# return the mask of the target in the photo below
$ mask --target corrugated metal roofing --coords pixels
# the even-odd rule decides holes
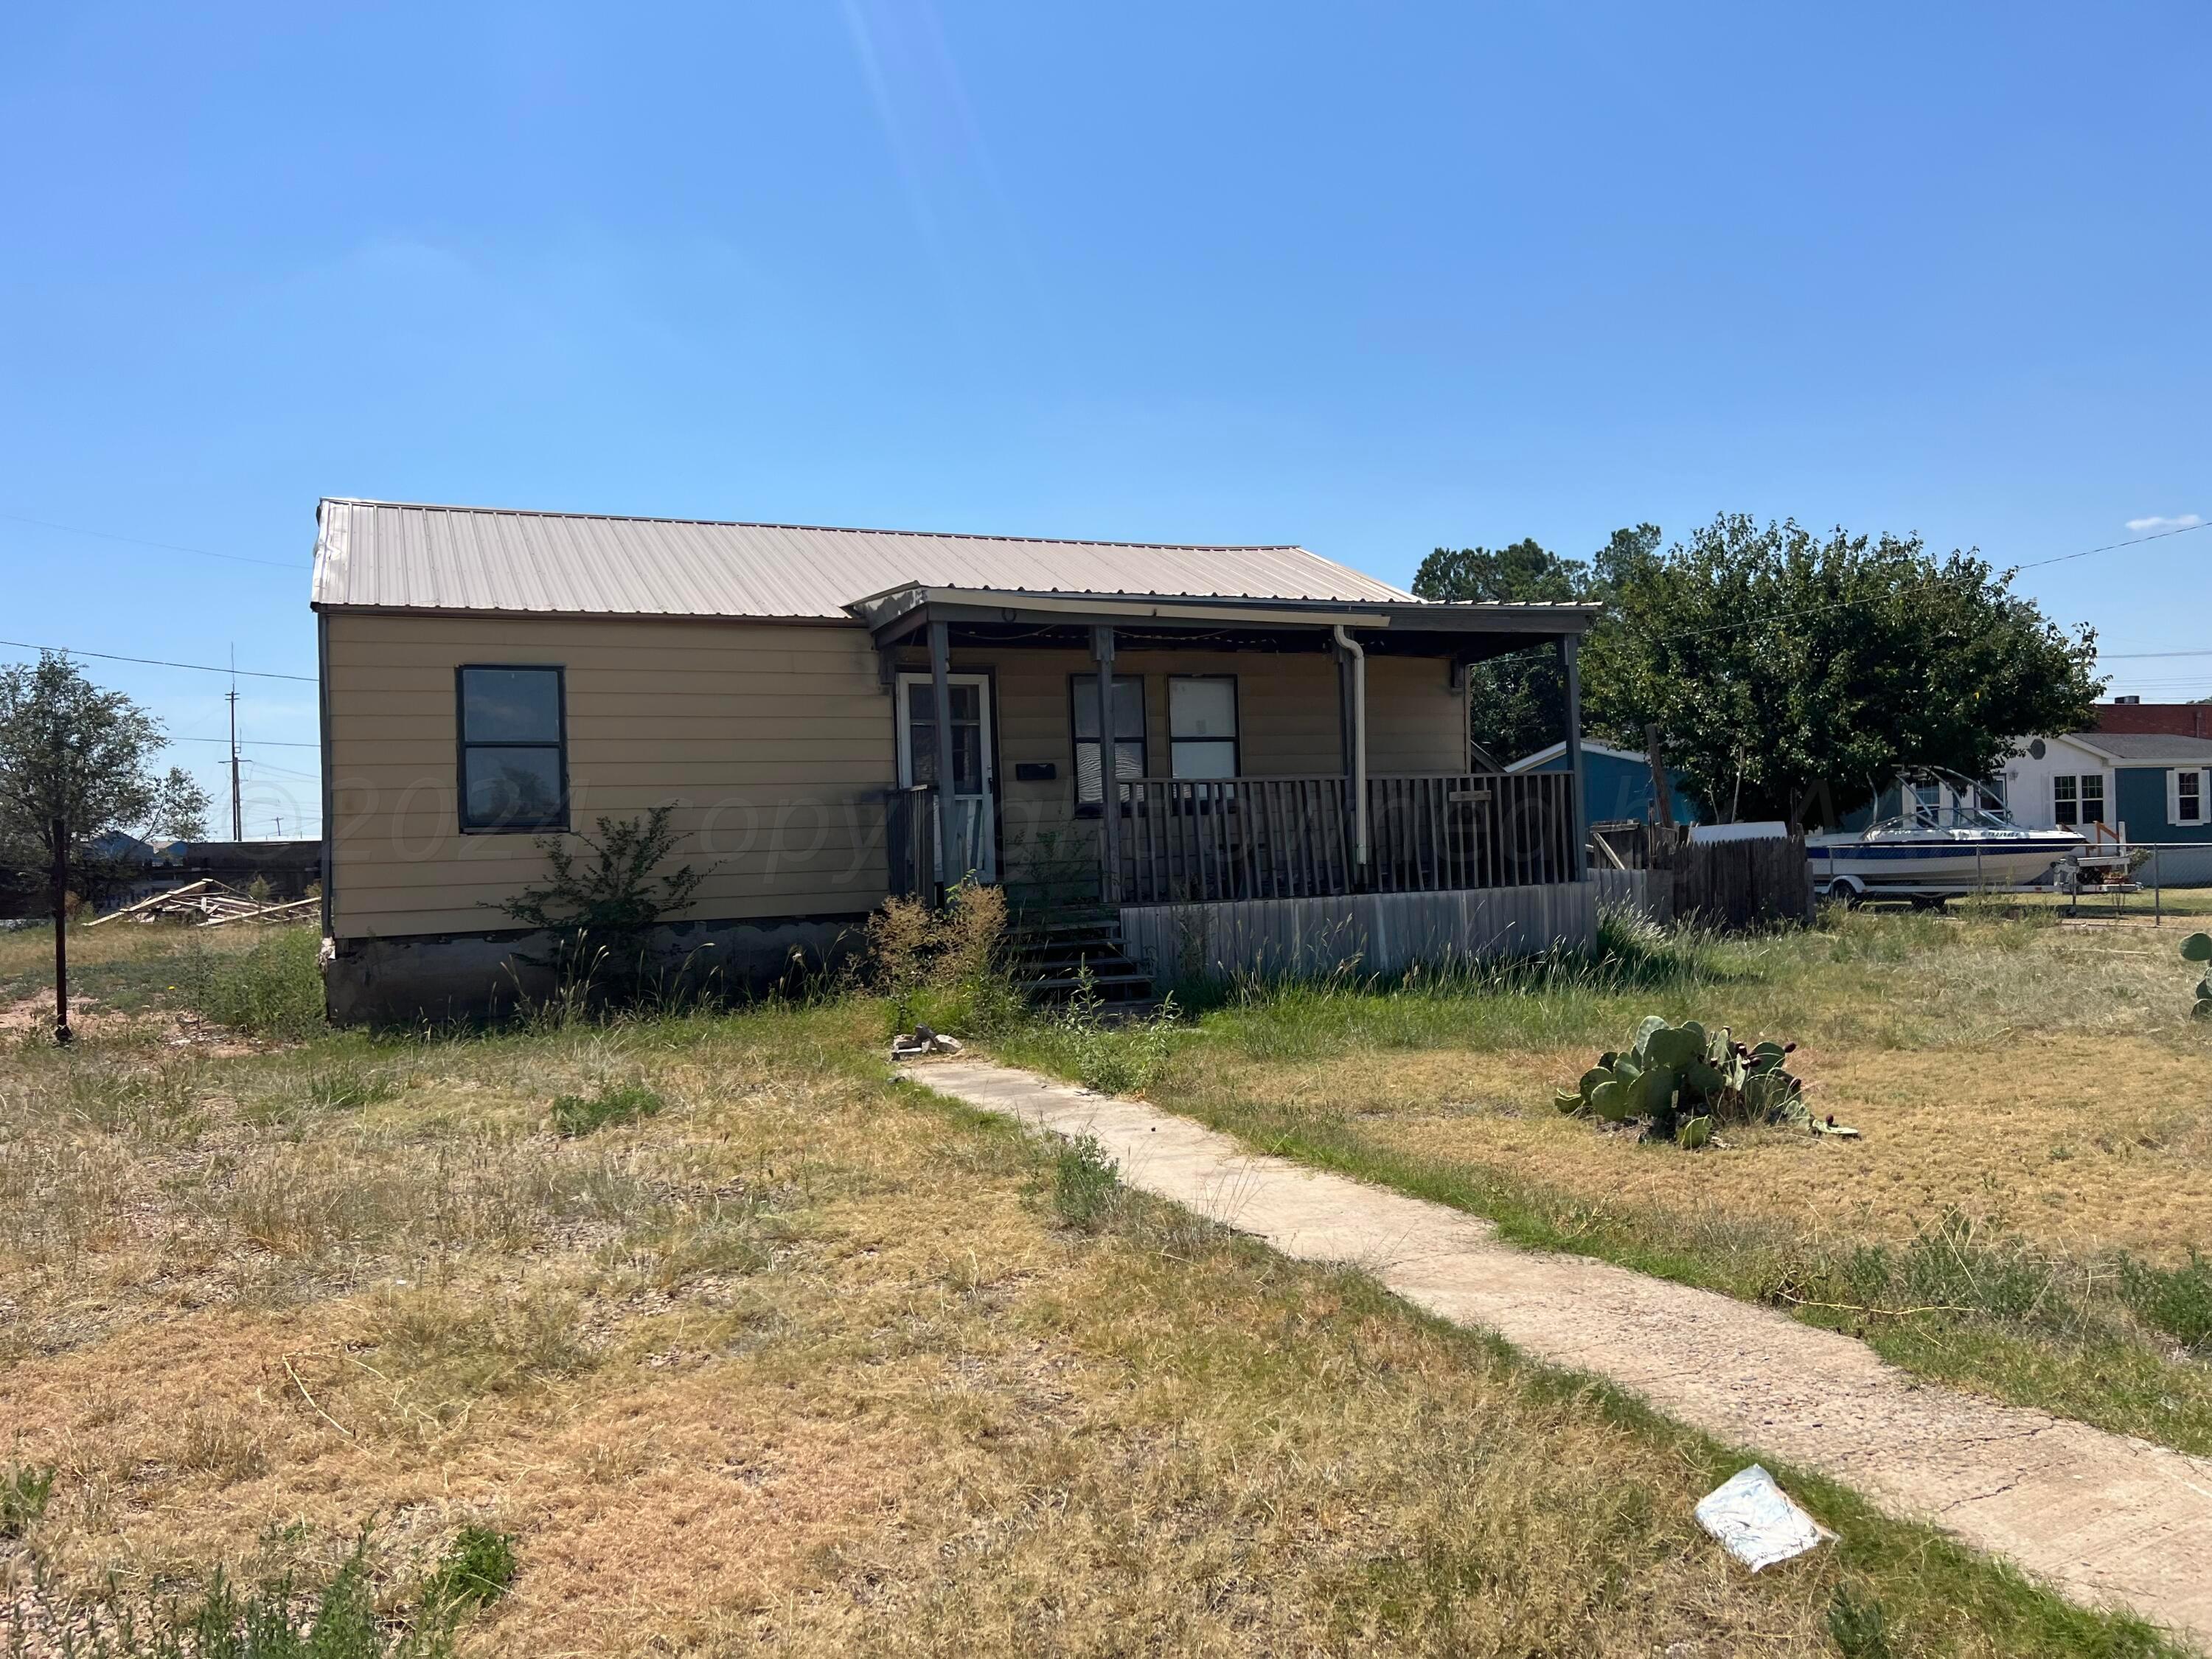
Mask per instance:
[[[847,618],[846,604],[905,584],[1033,590],[1084,595],[1143,594],[1371,602],[1410,600],[1401,590],[1294,546],[1178,546],[639,518],[417,505],[331,498],[320,503],[313,596],[317,606],[683,617]]]

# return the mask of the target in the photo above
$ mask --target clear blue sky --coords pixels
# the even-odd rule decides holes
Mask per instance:
[[[782,2],[707,6],[17,6],[0,23],[0,151],[9,158],[0,329],[0,636],[120,653],[313,674],[306,569],[319,495],[1106,538],[1295,541],[1402,582],[1431,546],[1537,538],[1577,555],[1639,520],[1679,534],[1723,509],[1906,532],[2025,562],[2127,538],[2131,522],[2212,514],[2212,111],[2196,81],[2212,49],[2205,6],[1364,6]],[[2058,620],[2096,623],[2108,652],[2212,650],[2212,530],[2030,572],[2022,582]],[[221,681],[185,672],[89,663],[192,738],[222,732]],[[249,832],[313,827],[313,750],[254,748]],[[313,743],[311,684],[245,680],[247,736]],[[2165,697],[2212,693],[2212,655],[2112,661],[2117,689]],[[233,563],[20,522],[27,519],[274,562]],[[214,784],[222,748],[189,741],[178,748]]]

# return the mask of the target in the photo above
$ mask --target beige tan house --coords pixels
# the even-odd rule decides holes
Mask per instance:
[[[1152,975],[1315,970],[1355,956],[1374,969],[1591,938],[1595,925],[1574,771],[1511,776],[1468,770],[1466,665],[1497,653],[1551,645],[1572,665],[1587,608],[1431,604],[1297,547],[1165,546],[536,513],[327,499],[320,504],[313,584],[322,687],[327,984],[334,1018],[385,1018],[479,1007],[513,983],[522,935],[497,907],[546,871],[540,840],[673,803],[686,860],[713,868],[691,910],[665,931],[668,953],[756,983],[834,957],[887,893],[936,893],[967,876],[1000,883],[1034,922],[1079,908]]]

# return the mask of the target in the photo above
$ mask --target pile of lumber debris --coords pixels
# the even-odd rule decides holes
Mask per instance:
[[[212,878],[198,880],[100,916],[86,924],[88,928],[127,917],[147,922],[162,919],[195,919],[201,927],[219,927],[243,921],[275,922],[307,921],[317,916],[321,901],[316,897],[265,903]]]

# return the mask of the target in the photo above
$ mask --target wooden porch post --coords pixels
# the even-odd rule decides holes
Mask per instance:
[[[1571,878],[1577,882],[1586,879],[1587,838],[1586,807],[1583,767],[1578,656],[1579,636],[1562,634],[1559,644],[1565,679],[1565,758],[1571,777]]]
[[[1115,659],[1115,631],[1111,624],[1096,624],[1091,630],[1098,707],[1097,719],[1100,736],[1102,901],[1109,905],[1118,902],[1119,873],[1119,809],[1117,750],[1112,679]]]
[[[936,786],[932,800],[935,817],[935,878],[939,896],[953,880],[947,846],[952,838],[954,793],[954,750],[951,726],[951,702],[949,679],[949,625],[934,620],[928,624],[936,757]]]

